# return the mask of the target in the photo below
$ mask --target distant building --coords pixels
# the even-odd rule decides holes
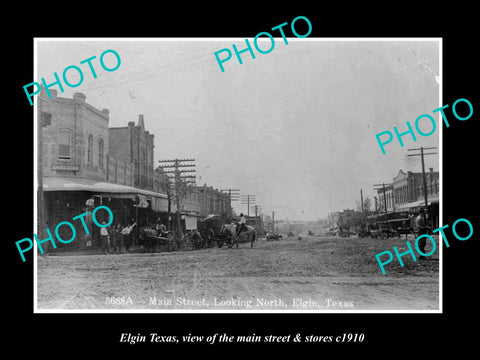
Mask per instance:
[[[394,179],[393,185],[395,190],[395,203],[398,211],[409,211],[411,210],[416,211],[421,207],[425,207],[424,191],[423,174],[420,172],[413,172],[409,171],[406,173],[400,170],[398,174]],[[433,199],[438,201],[439,195],[439,173],[434,171],[431,167],[427,173],[426,171],[427,199],[428,205],[431,205]]]
[[[399,218],[405,218],[405,216],[417,213],[421,208],[425,208],[424,184],[422,172],[415,172],[399,170],[398,174],[393,178],[393,182],[390,186],[385,186],[385,195],[382,187],[377,189],[378,197],[377,212],[379,216],[385,214],[385,201],[387,206],[387,214],[393,215],[389,218],[401,217]],[[439,181],[439,172],[434,172],[432,167],[426,174],[427,209],[432,225],[438,227],[439,219],[439,194],[440,190]]]
[[[377,189],[378,198],[377,211],[379,213],[385,213],[385,210],[387,213],[391,213],[395,211],[394,188],[395,187],[391,184],[392,185],[387,185],[386,184],[385,189],[382,187]]]
[[[426,174],[427,196],[427,200],[434,200],[439,198],[440,187],[439,184],[439,172],[434,172],[432,167]],[[417,201],[424,201],[423,178],[421,184],[417,186],[415,193],[417,197],[415,197]]]
[[[228,217],[231,213],[231,211],[228,194],[221,191],[205,184],[202,186],[197,186],[197,195],[199,198],[199,213],[202,218],[210,214],[217,214]]]

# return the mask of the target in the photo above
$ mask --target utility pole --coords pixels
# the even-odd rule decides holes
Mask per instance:
[[[253,207],[255,214],[255,225],[258,229],[259,223],[259,215],[258,215],[261,211],[262,210],[260,205],[254,205]]]
[[[172,168],[173,170],[164,171],[165,174],[173,174],[174,180],[174,188],[177,211],[176,215],[177,231],[177,236],[181,239],[183,239],[183,233],[181,230],[181,203],[182,199],[186,194],[188,185],[195,185],[195,176],[191,175],[182,175],[184,174],[193,173],[196,171],[192,168],[196,165],[192,163],[196,159],[173,159],[171,160],[159,160],[160,163],[163,163],[167,165],[162,165],[163,168]],[[189,162],[189,164],[184,164],[185,162]]]
[[[228,188],[230,189],[221,189],[221,191],[228,194],[229,200],[229,208],[228,212],[229,220],[231,220],[233,215],[232,212],[232,202],[234,201],[238,201],[240,198],[239,189],[232,189]]]
[[[393,184],[392,183],[388,183],[388,184],[383,183],[381,184],[375,184],[373,185],[378,187],[373,189],[376,190],[383,189],[383,195],[385,214],[385,223],[387,227],[388,231],[389,229],[389,227],[386,215],[387,215],[387,207],[386,190],[385,185],[389,186]],[[392,204],[393,202],[393,197],[392,199]]]
[[[363,195],[363,191],[364,190],[360,189],[361,203],[361,207],[362,215],[364,223],[365,229],[366,227],[366,215],[364,210]]]
[[[273,234],[275,234],[275,211],[272,211],[272,222]]]
[[[387,207],[386,190],[385,185],[389,186],[393,184],[391,183],[386,183],[388,184],[383,183],[381,184],[376,184],[372,185],[378,187],[373,189],[376,190],[383,189],[383,193],[384,205],[385,214],[387,214]]]
[[[361,203],[361,208],[362,214],[364,213],[364,209],[363,198],[363,193],[362,189],[360,189]]]
[[[241,195],[241,202],[243,205],[247,205],[247,215],[249,218],[250,206],[251,204],[255,204],[256,200],[256,195],[252,195],[248,194],[250,195]]]
[[[420,156],[421,158],[422,169],[423,183],[424,194],[425,208],[427,209],[428,205],[427,192],[426,175],[425,170],[424,155],[433,155],[438,153],[436,152],[424,153],[424,150],[428,150],[437,149],[436,147],[421,147],[418,149],[406,149],[409,151],[416,151],[420,150],[420,154],[408,154],[408,156]]]
[[[438,152],[434,152],[424,153],[424,150],[433,150],[438,148],[436,147],[419,147],[421,148],[411,149],[407,149],[407,151],[416,151],[420,150],[420,153],[414,154],[408,154],[408,156],[420,156],[421,158],[422,169],[423,183],[424,197],[425,207],[425,211],[427,211],[428,207],[427,185],[426,178],[424,159],[425,154],[426,155],[434,155]]]

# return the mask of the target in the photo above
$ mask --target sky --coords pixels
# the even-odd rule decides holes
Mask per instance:
[[[110,112],[110,126],[124,126],[130,121],[138,121],[138,114],[144,114],[145,128],[155,136],[154,160],[177,158],[195,158],[197,183],[220,189],[239,188],[242,195],[253,194],[265,214],[275,211],[275,219],[312,220],[326,217],[329,212],[355,207],[363,189],[364,198],[376,196],[373,184],[391,181],[399,170],[419,172],[421,167],[420,157],[407,157],[407,148],[438,146],[442,120],[432,111],[442,105],[439,100],[440,65],[439,42],[435,39],[346,40],[342,39],[288,38],[288,45],[280,38],[276,38],[274,49],[268,54],[261,54],[254,49],[255,60],[247,52],[242,54],[243,65],[234,56],[223,64],[226,72],[221,72],[214,55],[216,51],[236,45],[240,49],[245,48],[245,38],[196,40],[168,39],[62,39],[37,39],[37,81],[44,77],[47,83],[53,82],[53,72],[61,74],[68,65],[78,65],[84,72],[84,81],[76,88],[66,87],[58,96],[71,98],[76,91],[85,94],[87,103]],[[423,114],[433,115],[438,129],[429,137],[417,136],[416,143],[409,135],[402,137],[406,146],[402,147],[396,139],[385,147],[386,155],[382,153],[374,135],[382,131],[407,130],[406,120],[414,126],[416,118]],[[121,66],[113,72],[103,71],[98,61],[101,53],[109,49],[115,50],[121,58]],[[425,167],[439,171],[439,155],[425,156]],[[94,55],[98,57],[92,61],[98,76],[94,80],[87,65],[79,62]],[[104,57],[107,66],[115,66],[115,60],[111,53]],[[426,133],[432,128],[427,122],[422,122],[419,127]],[[75,71],[69,71],[68,80],[76,83]],[[259,45],[263,49],[269,49],[269,39]],[[236,210],[246,212],[246,206],[235,204]]]

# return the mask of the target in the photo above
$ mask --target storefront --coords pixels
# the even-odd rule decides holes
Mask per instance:
[[[139,227],[153,224],[161,215],[166,213],[168,203],[166,195],[159,193],[127,186],[78,178],[44,178],[44,192],[47,226],[52,232],[58,222],[69,221],[74,217],[87,211],[91,213],[94,208],[100,205],[104,205],[110,208],[114,217],[112,225],[119,224],[123,226],[136,222],[137,224],[132,235],[134,245],[138,243]],[[81,248],[100,246],[99,227],[91,225],[91,215],[85,218],[91,235],[86,234],[81,223],[75,224],[77,233],[77,239],[69,244],[60,244],[59,248],[66,250],[73,250]],[[70,238],[67,234],[64,238]]]
[[[427,217],[428,225],[433,229],[439,228],[439,198],[433,198],[427,200]],[[425,209],[425,200],[421,199],[423,200],[419,200],[407,204],[402,207],[401,210],[406,212],[411,215],[415,216],[419,215],[420,209]]]

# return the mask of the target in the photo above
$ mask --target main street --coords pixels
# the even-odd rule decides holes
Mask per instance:
[[[191,251],[153,253],[130,253],[103,255],[60,255],[38,256],[38,309],[100,309],[157,311],[166,310],[235,310],[278,311],[292,310],[305,311],[380,310],[439,310],[439,265],[438,250],[426,260],[414,262],[404,256],[405,268],[394,262],[386,266],[387,275],[382,275],[374,255],[397,244],[399,251],[406,251],[405,238],[386,239],[327,237],[314,236],[300,239],[296,237],[268,242],[263,239],[256,242],[253,248],[246,244],[241,244],[239,249],[213,248]]]

